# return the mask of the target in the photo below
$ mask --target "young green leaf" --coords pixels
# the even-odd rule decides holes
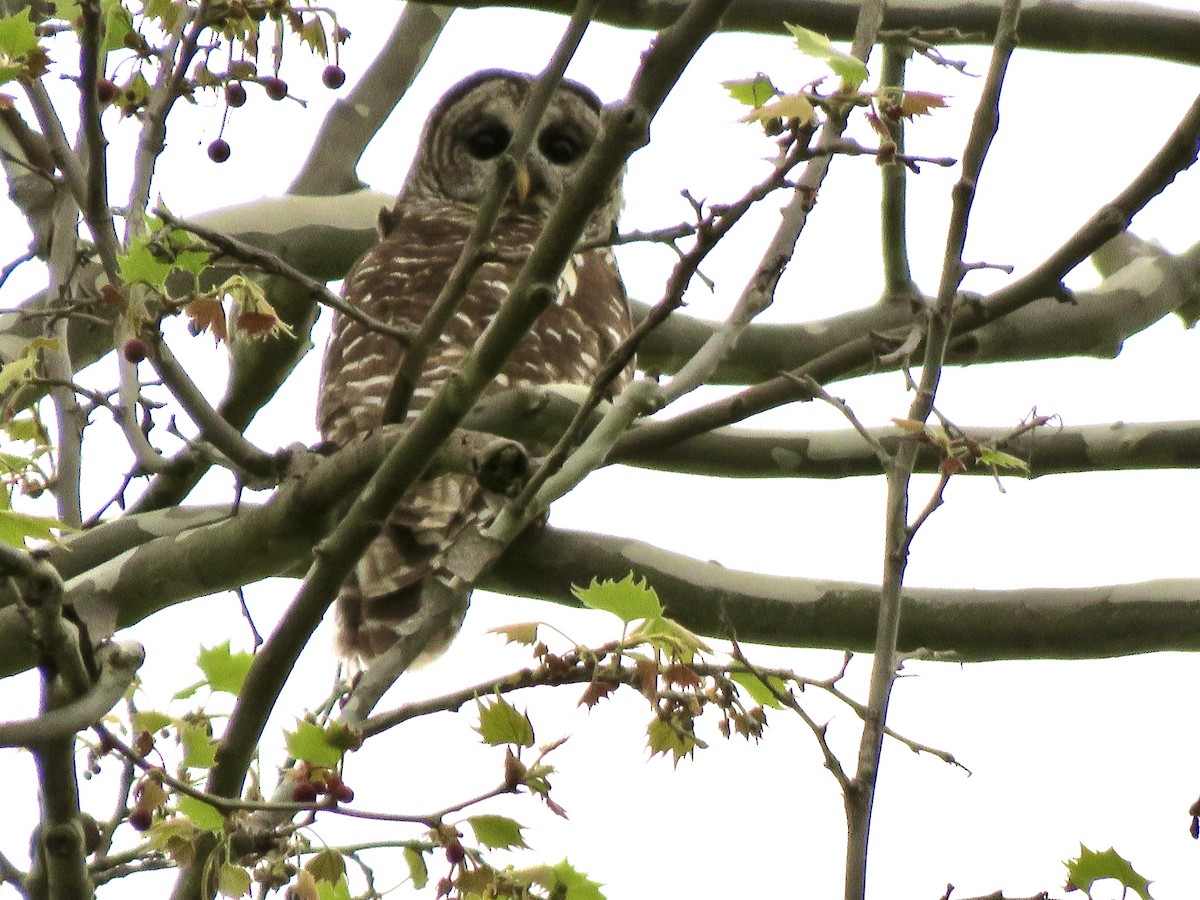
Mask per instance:
[[[403,855],[409,870],[409,875],[414,889],[421,890],[425,887],[428,881],[428,869],[422,853],[406,845],[403,849]]]
[[[296,730],[286,735],[286,742],[289,754],[294,758],[314,765],[332,768],[340,763],[344,751],[335,744],[329,731],[314,723],[302,720],[298,722]]]
[[[601,892],[599,883],[590,880],[581,872],[577,870],[565,859],[552,868],[556,883],[550,887],[558,892],[565,889],[564,900],[606,900],[605,895]]]
[[[513,819],[498,815],[479,815],[467,818],[467,822],[472,829],[478,842],[489,849],[527,848],[528,846],[521,833],[522,826]]]
[[[1090,896],[1092,887],[1096,881],[1107,879],[1117,880],[1126,890],[1131,890],[1144,900],[1152,900],[1149,888],[1151,882],[1136,872],[1129,861],[1120,856],[1113,848],[1098,853],[1081,844],[1079,857],[1064,862],[1068,870],[1067,891],[1082,890]]]
[[[26,538],[44,540],[59,543],[55,531],[69,531],[74,530],[55,519],[31,515],[14,511],[10,509],[0,510],[0,541],[16,547],[24,547]]]
[[[177,802],[179,810],[187,819],[199,829],[215,833],[219,833],[224,829],[225,817],[219,810],[205,802],[186,795],[180,795]]]
[[[174,266],[198,277],[210,263],[211,255],[208,251],[187,249],[179,251],[174,258]]]
[[[247,673],[254,659],[254,655],[246,652],[232,653],[230,647],[231,642],[227,641],[213,648],[202,648],[197,659],[197,665],[203,673],[212,690],[236,695],[240,692]]]
[[[801,126],[813,123],[816,119],[815,109],[807,97],[802,93],[782,95],[777,101],[760,106],[742,118],[741,122],[767,121],[772,119],[797,120]]]
[[[9,16],[0,17],[0,58],[14,59],[26,56],[38,48],[38,40],[35,25],[31,19],[29,9]]]
[[[6,395],[16,387],[32,378],[35,374],[41,350],[58,350],[61,346],[59,341],[48,338],[34,338],[27,343],[18,357],[0,367],[0,395]]]
[[[132,15],[121,2],[113,2],[109,0],[100,4],[105,16],[103,32],[104,39],[102,49],[106,51],[117,51],[126,46],[126,38],[134,32]]]
[[[218,870],[218,892],[223,896],[236,900],[250,893],[251,883],[250,873],[243,867],[232,863],[223,863]]]
[[[1029,465],[1025,460],[1008,453],[992,448],[983,448],[979,456],[979,461],[984,464],[1006,469],[1025,472],[1029,471]]]
[[[71,23],[75,22],[82,12],[79,2],[76,0],[53,0],[52,6],[53,10],[51,15],[55,18]]]
[[[787,694],[787,686],[785,682],[777,677],[768,675],[766,684],[757,676],[749,672],[736,672],[731,675],[732,680],[744,689],[758,705],[779,709],[783,708],[781,702],[776,698],[775,693]]]
[[[305,21],[304,25],[299,29],[298,34],[302,42],[310,47],[313,53],[323,58],[328,57],[328,48],[325,30],[320,16],[313,16]]]
[[[675,765],[685,756],[692,755],[699,744],[689,730],[682,727],[676,727],[661,717],[656,715],[647,728],[648,745],[652,756],[661,754],[665,756],[669,751]]]
[[[753,78],[725,81],[721,83],[733,99],[746,105],[757,108],[763,105],[779,92],[766,75],[760,73]]]
[[[172,697],[173,700],[186,700],[192,697],[202,688],[208,683],[202,680],[179,690]]]
[[[182,724],[179,731],[180,740],[184,750],[183,766],[190,768],[210,768],[215,765],[216,759],[217,742],[211,737],[206,726],[198,722],[188,721]]]
[[[179,865],[189,865],[195,855],[195,844],[199,836],[199,831],[190,819],[180,816],[175,816],[167,819],[156,820],[147,835],[151,845],[163,852]]]
[[[515,643],[530,646],[536,645],[538,637],[539,622],[526,622],[503,626],[498,626],[487,630],[490,632],[505,637],[506,643]]]
[[[497,696],[494,701],[487,703],[477,698],[480,722],[476,729],[486,743],[493,746],[512,744],[519,746],[532,746],[534,742],[534,731],[527,714],[518,712],[514,707],[501,697]]]
[[[132,723],[135,731],[146,731],[153,734],[167,727],[173,723],[173,718],[163,713],[151,710],[139,710],[132,716]]]
[[[32,416],[15,418],[0,423],[0,428],[14,441],[28,441],[40,445],[48,445],[50,439],[46,428],[38,418]]]
[[[663,609],[654,589],[649,587],[644,579],[639,582],[632,572],[619,582],[609,580],[599,582],[595,578],[587,588],[572,587],[572,593],[587,607],[612,613],[626,623],[641,619],[662,616]]]
[[[867,78],[867,70],[864,63],[856,58],[835,48],[826,36],[805,28],[785,23],[785,27],[792,33],[798,48],[804,54],[824,61],[834,73],[840,77],[848,90],[855,91]]]
[[[697,652],[711,652],[711,648],[699,637],[674,620],[664,616],[646,618],[630,635],[631,639],[646,641],[676,661],[691,662]]]
[[[317,881],[317,892],[318,900],[352,900],[352,896],[349,890],[347,878],[344,876],[336,882]]]
[[[319,881],[324,881],[335,883],[346,875],[345,859],[340,852],[331,848],[326,848],[318,853],[305,863],[304,869],[310,873]]]
[[[174,267],[171,262],[160,259],[151,247],[149,234],[132,239],[127,253],[118,255],[118,269],[121,279],[127,283],[144,283],[157,288],[161,288]]]

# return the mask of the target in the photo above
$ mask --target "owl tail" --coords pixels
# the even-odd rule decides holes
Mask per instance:
[[[420,662],[428,662],[444,651],[460,628],[465,610],[465,597],[448,604],[438,592],[424,590],[428,582],[438,581],[431,563],[433,548],[421,547],[393,532],[384,532],[372,543],[340,591],[336,601],[336,649],[344,657],[365,665],[400,642],[424,644],[413,649],[412,657]]]
[[[442,654],[460,630],[469,597],[469,590],[453,590],[433,576],[392,594],[364,600],[356,583],[348,583],[337,597],[336,618],[336,647],[340,655],[363,667],[398,646],[405,662],[399,667],[401,671],[426,664]]]

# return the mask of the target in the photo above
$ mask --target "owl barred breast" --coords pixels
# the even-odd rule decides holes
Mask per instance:
[[[438,102],[426,123],[413,165],[390,215],[381,216],[382,239],[354,264],[343,283],[347,303],[389,324],[415,329],[427,314],[455,264],[535,81],[528,75],[489,69],[461,81]],[[457,311],[428,355],[407,414],[411,421],[474,345],[509,291],[563,187],[599,134],[599,99],[583,85],[564,81],[550,104],[491,238],[497,257],[479,267]],[[446,474],[417,485],[402,498],[382,533],[369,547],[339,592],[336,608],[337,647],[344,656],[366,661],[390,648],[420,601],[423,580],[439,575],[439,553],[495,501],[468,475]],[[603,361],[631,331],[630,311],[611,250],[604,248],[577,253],[559,279],[557,297],[514,351],[486,393],[519,386],[564,383],[590,385]],[[337,314],[323,364],[317,422],[325,440],[338,448],[376,428],[404,351],[395,340]],[[589,222],[585,237],[595,239],[612,235],[621,203],[619,183]],[[442,648],[461,625],[458,614],[447,612]],[[529,447],[533,455],[549,447]]]

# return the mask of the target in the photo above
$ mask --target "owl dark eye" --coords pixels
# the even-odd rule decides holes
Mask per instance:
[[[507,128],[497,122],[486,126],[468,136],[465,143],[468,152],[475,158],[482,161],[494,158],[502,153],[508,146],[511,136]]]
[[[538,141],[538,145],[541,152],[551,163],[561,166],[567,165],[577,160],[582,154],[584,148],[574,137],[560,130],[550,128],[542,132]]]

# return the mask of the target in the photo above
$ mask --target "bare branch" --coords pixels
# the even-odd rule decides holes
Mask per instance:
[[[21,747],[32,748],[57,740],[69,738],[99,722],[120,700],[133,681],[144,659],[144,652],[139,645],[131,643],[102,645],[97,652],[97,662],[100,667],[100,678],[81,695],[34,718],[20,721],[0,722],[0,747]]]

